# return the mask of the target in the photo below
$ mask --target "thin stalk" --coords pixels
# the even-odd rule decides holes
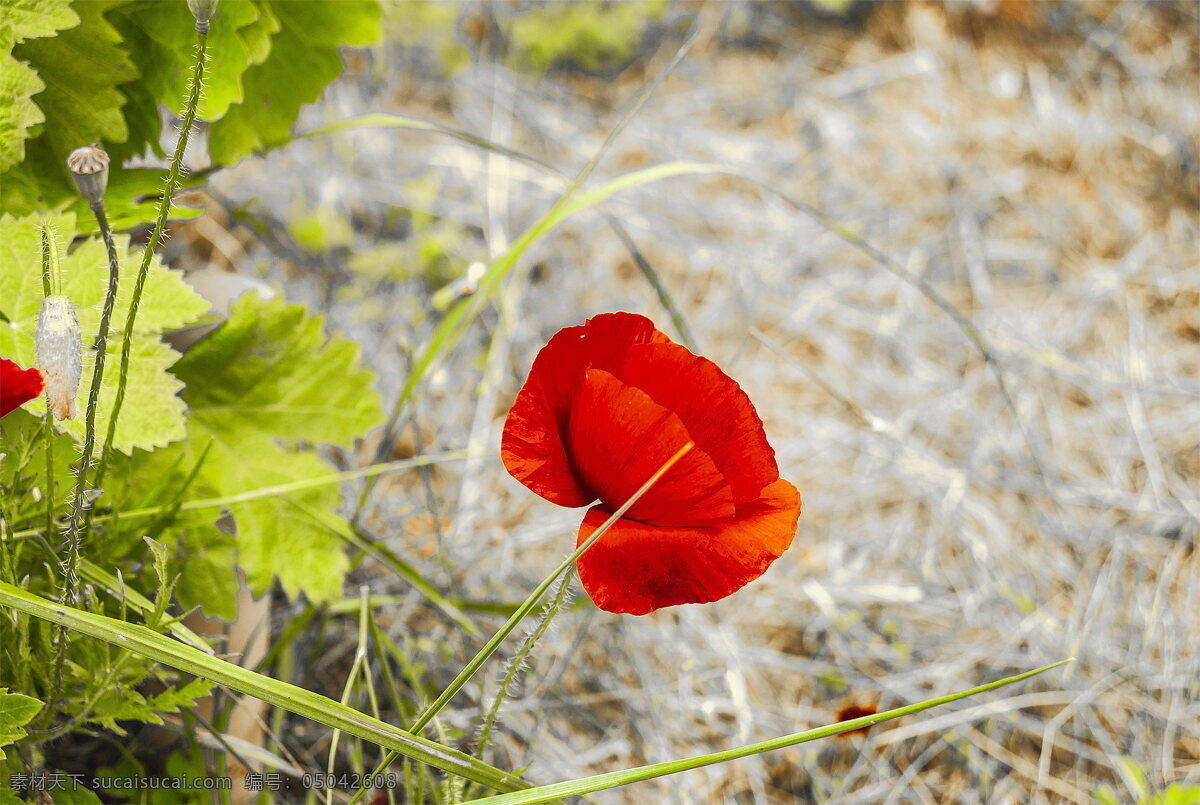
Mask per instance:
[[[70,606],[77,606],[77,568],[82,540],[86,535],[82,530],[87,489],[87,475],[90,468],[95,445],[95,421],[104,372],[108,335],[119,282],[119,262],[111,228],[101,199],[91,205],[106,248],[109,265],[109,281],[98,330],[94,343],[95,363],[85,416],[85,438],[76,471],[77,476],[67,528],[67,555],[64,565],[64,602]]]
[[[85,533],[81,528],[84,512],[87,489],[87,477],[95,444],[95,420],[103,377],[107,345],[107,338],[119,283],[119,263],[110,225],[106,216],[102,199],[98,199],[90,205],[105,243],[109,265],[109,281],[98,330],[94,343],[95,363],[85,416],[85,437],[79,462],[76,468],[76,480],[67,527],[66,540],[67,555],[63,563],[64,583],[62,601],[69,606],[76,607],[78,595],[78,567],[81,543]],[[60,625],[54,676],[54,698],[50,700],[48,709],[52,710],[62,689],[67,642],[66,627]]]
[[[52,406],[47,395],[43,438],[45,445],[46,488],[45,497],[46,508],[44,537],[48,544],[54,532],[54,472],[53,449],[54,433]],[[39,720],[39,727],[53,719],[54,705],[61,694],[67,637],[66,628],[60,627],[56,636],[57,644],[52,693],[48,700],[48,704]],[[48,226],[44,220],[41,225],[42,277],[44,297],[53,296],[52,264],[57,265],[56,250],[48,230]]]
[[[423,712],[408,730],[411,734],[420,735],[428,724],[478,671],[505,639],[537,604],[553,583],[565,572],[621,518],[654,484],[695,446],[690,440],[670,458],[619,508],[582,544],[565,559],[535,589],[506,622],[467,664],[445,690]],[[384,773],[390,764],[400,754],[393,750],[388,753],[372,773],[372,777]],[[367,790],[359,788],[348,805],[357,805],[362,799]]]
[[[183,512],[225,507],[233,505],[338,483],[426,465],[459,460],[470,457],[466,451],[454,450],[379,464],[255,489],[220,497],[194,500],[120,512],[120,518],[126,519],[154,517],[176,511]],[[12,533],[14,538],[21,539],[34,536],[37,529],[26,529]],[[94,522],[103,522],[114,519],[115,515],[101,515],[94,518]]]
[[[341,698],[340,703],[347,706],[352,694],[355,680],[366,661],[367,651],[369,612],[369,588],[364,584],[360,589],[360,611],[358,640],[352,665],[348,674]],[[335,728],[332,734],[327,763],[327,772],[330,778],[333,778],[337,754],[337,750],[341,735],[341,729]],[[332,786],[326,789],[325,805],[332,805],[334,790]],[[364,672],[364,677],[369,675]]]
[[[510,661],[501,685],[492,703],[479,728],[475,751],[477,756],[482,758],[490,742],[494,725],[500,710],[518,678],[536,643],[545,635],[554,619],[562,610],[568,599],[574,574],[571,569],[561,578],[552,599],[544,608],[541,619],[533,630],[528,635],[517,653]]]
[[[54,434],[53,419],[48,396],[44,432],[46,472],[46,502],[45,537],[48,541],[52,538],[54,518],[54,488],[53,441]],[[57,265],[56,246],[50,236],[47,223],[43,221],[40,227],[42,259],[42,280],[44,297],[53,296],[53,267]]]
[[[178,191],[183,173],[183,161],[191,130],[194,124],[203,87],[208,31],[208,26],[197,25],[197,51],[191,82],[190,93],[186,103],[179,136],[176,144],[154,227],[143,251],[140,265],[134,284],[124,330],[117,387],[103,448],[97,468],[95,486],[102,486],[107,467],[107,459],[111,452],[119,416],[125,396],[134,330],[144,286],[155,251],[160,243],[171,208],[174,194]]]

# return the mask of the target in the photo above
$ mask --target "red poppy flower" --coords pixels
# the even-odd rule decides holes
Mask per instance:
[[[539,353],[505,423],[501,453],[507,470],[533,492],[556,504],[574,508],[598,502],[585,515],[576,544],[581,544],[680,448],[690,441],[696,445],[578,560],[578,571],[583,586],[597,606],[610,612],[644,614],[666,606],[721,600],[756,578],[789,547],[795,533],[801,502],[795,486],[780,478],[774,454],[755,409],[742,389],[713,363],[672,342],[645,317],[625,312],[594,316],[583,325],[560,330]]]
[[[44,386],[44,380],[41,372],[36,368],[22,369],[18,364],[0,357],[0,417],[5,416],[42,393]]]

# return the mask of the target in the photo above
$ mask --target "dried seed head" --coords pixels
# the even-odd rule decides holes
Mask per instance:
[[[196,29],[204,32],[208,31],[209,21],[215,12],[218,0],[187,0],[188,6],[196,20]]]
[[[45,379],[45,390],[50,409],[58,420],[69,419],[75,417],[75,400],[79,386],[82,368],[82,342],[80,328],[71,302],[66,296],[56,296],[45,297],[38,319],[35,336],[38,365]]]
[[[80,193],[93,205],[99,203],[105,191],[108,175],[109,155],[96,143],[75,149],[68,157],[67,163]]]

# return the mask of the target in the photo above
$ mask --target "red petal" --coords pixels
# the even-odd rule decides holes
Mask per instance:
[[[608,372],[595,368],[585,371],[585,379],[576,392],[569,419],[568,442],[572,463],[580,477],[611,511],[621,506],[676,452],[692,439],[677,415],[654,402],[645,392],[622,382]],[[732,520],[737,512],[730,487],[710,458],[700,448],[693,448],[674,466],[627,512],[626,517],[642,522],[675,525],[694,525]]]
[[[766,486],[779,478],[774,452],[767,441],[762,422],[745,392],[712,361],[693,354],[681,346],[668,342],[638,345],[630,348],[621,369],[616,373],[623,381],[644,391],[656,402],[677,415],[698,446],[707,453],[732,487],[734,499],[738,504],[755,500]]]
[[[584,371],[591,366],[610,370],[621,362],[631,346],[641,343],[669,342],[666,336],[656,330],[649,319],[635,314],[613,313],[592,317],[584,325],[566,328],[558,332],[539,353],[505,423],[501,447],[502,458],[509,472],[532,491],[552,502],[565,506],[582,506],[594,501],[598,496],[576,477],[564,447],[567,422],[574,393],[583,379]]]
[[[44,378],[37,368],[23,369],[12,361],[0,357],[0,418],[42,394],[44,387]]]
[[[721,525],[694,527],[654,526],[622,518],[577,561],[580,580],[597,607],[615,613],[645,614],[666,606],[716,601],[729,595],[762,574],[792,543],[800,510],[800,496],[793,485],[781,478],[768,486],[760,499],[739,507],[737,521]],[[580,530],[577,544],[582,544],[612,513],[602,505],[588,511]]]

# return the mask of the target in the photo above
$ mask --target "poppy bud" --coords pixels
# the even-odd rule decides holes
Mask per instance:
[[[67,164],[72,173],[73,178],[81,194],[94,206],[100,203],[106,188],[108,176],[109,155],[96,143],[75,149],[67,158]]]
[[[206,33],[209,26],[209,21],[215,12],[218,0],[187,0],[188,6],[196,21],[196,29]]]
[[[45,389],[50,409],[58,420],[71,419],[75,414],[75,401],[80,381],[82,366],[82,344],[80,328],[71,302],[67,297],[54,295],[45,298],[38,319],[35,335],[35,343],[39,367],[45,379]]]

